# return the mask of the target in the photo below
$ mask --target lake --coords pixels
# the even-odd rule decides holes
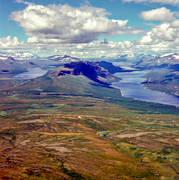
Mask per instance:
[[[16,75],[11,78],[15,79],[34,79],[44,75],[47,73],[47,70],[44,70],[40,68],[36,67],[35,68],[31,68],[27,70],[29,71],[21,73]]]
[[[123,96],[126,97],[133,98],[139,100],[145,101],[158,103],[171,105],[178,106],[179,106],[179,98],[176,97],[165,93],[153,90],[148,89],[144,87],[141,83],[141,82],[145,81],[145,78],[143,76],[149,71],[135,71],[131,72],[127,72],[117,73],[114,75],[123,79],[118,82],[114,82],[112,85],[113,87],[118,88],[120,89]]]

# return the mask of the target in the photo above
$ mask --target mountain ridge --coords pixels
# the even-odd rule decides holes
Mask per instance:
[[[110,85],[109,83],[110,81],[114,81],[116,78],[110,74],[107,70],[93,63],[86,61],[80,61],[78,62],[72,62],[68,64],[65,64],[65,65],[58,68],[52,72],[50,73],[50,77],[54,78],[58,78],[62,76],[69,75],[77,76],[82,75],[86,77],[91,80],[104,85]]]

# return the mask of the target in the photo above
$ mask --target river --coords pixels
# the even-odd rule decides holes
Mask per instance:
[[[36,67],[34,68],[29,68],[27,72],[24,72],[16,75],[11,78],[16,79],[34,79],[42,76],[46,74],[47,72],[47,70],[44,70],[40,68]]]
[[[133,98],[139,100],[145,101],[158,103],[170,105],[179,106],[179,98],[176,97],[165,93],[153,90],[148,89],[143,86],[142,86],[141,82],[145,81],[145,79],[143,76],[148,72],[146,71],[135,71],[131,72],[127,72],[117,73],[114,75],[123,79],[118,82],[114,82],[112,85],[113,87],[118,88],[120,89],[123,96],[126,97]]]

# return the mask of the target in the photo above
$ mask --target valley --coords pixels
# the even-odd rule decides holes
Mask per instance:
[[[179,180],[179,0],[104,0],[100,1],[84,0],[0,0],[0,18],[1,22],[0,35],[0,180]]]
[[[105,85],[98,81],[94,81],[80,73],[77,75],[69,74],[61,76],[52,76],[53,73],[60,72],[55,70],[35,79],[17,79],[1,80],[1,88],[0,95],[1,101],[0,122],[0,150],[1,154],[0,163],[0,179],[7,179],[85,179],[124,179],[128,180],[141,179],[167,179],[178,179],[178,135],[179,110],[175,106],[171,106],[144,102],[122,97],[120,90]]]
[[[161,104],[149,102],[143,102],[148,100],[143,98],[144,101],[135,100],[135,96],[126,97],[122,96],[129,92],[123,83],[132,83],[142,87],[140,83],[144,81],[147,70],[141,71],[128,70],[107,62],[97,62],[79,61],[78,59],[72,58],[68,64],[61,63],[55,60],[56,65],[52,67],[53,61],[39,60],[42,65],[38,66],[33,63],[29,65],[34,67],[25,66],[30,62],[19,62],[24,69],[28,67],[25,72],[18,71],[14,72],[9,71],[1,73],[0,96],[1,101],[0,112],[0,150],[1,154],[0,163],[0,179],[4,180],[9,179],[34,179],[32,180],[47,179],[98,179],[119,179],[132,180],[136,179],[167,180],[174,180],[178,178],[178,144],[179,140],[178,131],[179,114],[178,107],[178,99],[175,100],[167,99],[166,104]],[[133,87],[130,89],[136,91],[136,95],[144,96],[141,92]],[[162,98],[159,96],[155,102],[162,102]],[[111,87],[120,84],[119,89]],[[65,56],[60,59],[71,58]],[[9,64],[7,68],[12,68]],[[110,74],[118,72],[117,74]],[[167,104],[176,105],[171,106]]]

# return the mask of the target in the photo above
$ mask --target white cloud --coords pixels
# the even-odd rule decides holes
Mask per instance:
[[[146,43],[159,43],[163,41],[170,42],[175,42],[178,38],[179,40],[179,20],[176,20],[171,23],[163,23],[155,27],[149,32],[141,39],[141,42],[145,44]]]
[[[11,38],[9,35],[8,37],[0,38],[0,48],[5,48],[10,46],[14,46],[15,47],[21,43],[19,42],[17,37]]]
[[[137,34],[141,32],[141,30],[131,28],[127,26],[128,20],[112,20],[106,17],[108,14],[105,9],[86,6],[84,6],[77,8],[71,7],[67,5],[51,5],[47,6],[28,4],[28,6],[22,11],[12,13],[11,18],[20,23],[20,26],[24,28],[28,36],[28,40],[24,42],[20,42],[16,37],[9,37],[0,38],[0,51],[14,53],[30,52],[42,56],[47,56],[57,54],[63,55],[67,54],[72,56],[83,57],[93,57],[93,58],[105,56],[113,58],[122,55],[128,54],[132,56],[135,54],[147,54],[173,52],[179,51],[179,20],[176,18],[178,14],[165,8],[154,9],[150,11],[142,12],[141,16],[146,20],[158,20],[162,21],[161,24],[153,26],[151,30],[145,33],[142,38],[133,42],[128,41],[120,42],[114,42],[106,39],[103,41],[95,40],[100,34],[111,35],[128,33]]]
[[[67,54],[73,56],[81,57],[85,58],[90,57],[95,58],[103,56],[112,57],[110,58],[117,57],[122,54],[129,54],[133,53],[133,45],[134,44],[129,41],[119,42],[108,41],[108,43],[104,43],[103,41],[95,41],[88,43],[77,43],[79,44],[71,43],[59,44],[52,42],[41,43],[31,42],[25,41],[27,42],[19,42],[17,38],[5,37],[7,38],[0,38],[0,52],[13,53],[18,54],[16,53],[21,53],[29,52],[38,55],[43,56],[47,56],[57,54],[63,55]]]
[[[20,3],[28,5],[28,4],[32,4],[32,3],[22,0],[14,0],[17,2],[15,3]]]
[[[153,3],[168,4],[172,5],[177,6],[179,5],[179,0],[123,0],[123,2],[129,2],[142,3],[142,2]]]
[[[178,52],[179,50],[179,19],[176,18],[179,17],[179,16],[178,12],[173,12],[168,9],[164,7],[156,9],[154,9],[149,11],[145,11],[141,13],[141,17],[146,20],[157,20],[161,21],[161,24],[157,25],[153,25],[152,29],[146,33],[143,37],[135,42],[136,51],[140,53],[140,49],[143,49],[145,53],[151,54],[152,53],[157,53],[174,52]]]
[[[170,21],[175,19],[174,14],[174,12],[172,12],[168,9],[164,7],[160,8],[147,11],[142,12],[140,15],[144,20],[152,20],[156,21],[154,20],[165,21]]]
[[[56,54],[63,55],[67,54],[73,56],[85,58],[99,58],[103,56],[110,58],[116,58],[127,54],[132,57],[135,54],[156,54],[172,52],[179,52],[179,40],[178,36],[179,24],[179,20],[171,23],[164,23],[155,27],[150,31],[145,34],[141,39],[134,42],[126,41],[122,42],[104,41],[108,43],[104,43],[103,41],[95,41],[88,43],[77,43],[79,44],[72,43],[68,43],[62,44],[51,42],[46,42],[42,43],[38,42],[19,42],[17,38],[5,37],[7,38],[0,38],[0,52],[13,53],[21,53],[30,52],[30,53],[42,56],[48,56]]]
[[[145,51],[152,52],[175,52],[179,51],[179,20],[175,20],[171,22],[166,22],[156,26],[152,28],[152,30],[146,33],[140,40],[136,42],[136,46],[145,50]]]
[[[29,37],[29,42],[42,42],[49,41],[47,42],[66,43],[87,43],[92,41],[96,39],[99,35],[104,34],[112,36],[117,34],[130,33],[132,34],[141,33],[141,30],[137,29],[132,29],[131,27],[127,27],[128,20],[117,20],[109,19],[106,17],[109,13],[105,9],[101,8],[97,8],[89,6],[82,6],[78,8],[72,7],[68,5],[51,5],[45,6],[41,5],[29,4],[24,10],[11,13],[11,19],[17,21],[24,29]]]

